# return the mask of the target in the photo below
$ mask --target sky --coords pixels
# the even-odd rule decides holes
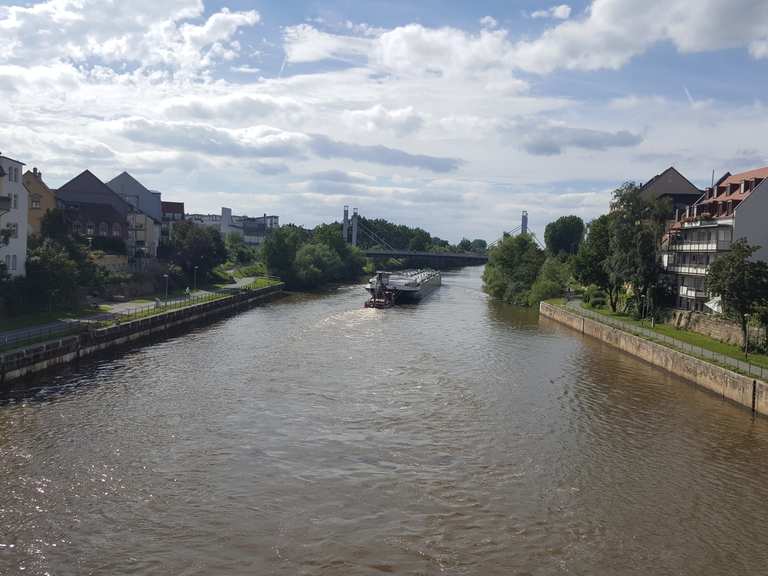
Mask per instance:
[[[223,205],[242,215],[278,214],[282,221],[308,226],[340,220],[344,204],[358,208],[362,215],[421,227],[454,243],[463,237],[493,240],[519,225],[521,211],[527,210],[532,228],[541,236],[546,222],[574,213],[588,220],[606,211],[611,191],[627,180],[643,182],[673,165],[698,186],[707,186],[713,176],[768,165],[764,134],[768,124],[764,96],[768,91],[768,3],[764,0],[586,0],[564,4],[537,0],[456,1],[342,0],[316,1],[90,0],[0,1],[0,152],[39,168],[50,187],[57,187],[87,168],[106,181],[125,169],[167,200],[185,201],[187,212],[218,213]]]

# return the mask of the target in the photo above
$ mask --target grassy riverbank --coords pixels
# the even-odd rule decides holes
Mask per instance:
[[[595,309],[581,303],[582,308],[601,315],[652,331],[657,333],[703,349],[718,354],[742,361],[746,360],[744,352],[740,347],[724,343],[707,336],[698,333],[680,329],[666,324],[656,324],[652,326],[650,321],[637,320],[628,315],[618,312],[613,312],[608,309]],[[750,363],[768,368],[768,357],[764,354],[750,354],[747,359]],[[565,304],[552,301],[551,304],[563,306]]]

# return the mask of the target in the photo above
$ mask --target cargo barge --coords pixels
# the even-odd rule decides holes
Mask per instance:
[[[391,307],[397,303],[414,303],[422,299],[442,284],[440,271],[429,269],[419,269],[394,272],[380,271],[367,283],[366,289],[371,295],[370,300],[366,302],[366,307],[381,308]]]

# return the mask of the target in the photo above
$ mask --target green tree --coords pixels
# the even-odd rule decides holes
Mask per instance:
[[[219,231],[213,228],[205,226],[199,226],[190,221],[181,221],[174,224],[173,235],[170,246],[171,261],[181,267],[189,277],[192,273],[196,265],[198,269],[198,278],[207,278],[216,266],[226,261],[227,255],[226,247]]]
[[[546,257],[544,251],[540,249],[529,234],[514,236],[507,236],[495,247],[489,252],[489,260],[483,275],[484,288],[490,295],[506,302],[521,305],[528,305],[529,292],[537,277]]]
[[[306,239],[308,235],[303,229],[293,225],[286,225],[275,230],[266,238],[262,248],[262,255],[269,274],[279,277],[290,287],[296,284],[297,279],[294,273],[293,265],[297,252]]]
[[[470,251],[480,254],[485,254],[487,250],[487,242],[483,239],[475,239],[471,241]]]
[[[245,265],[252,263],[257,260],[258,255],[255,249],[248,245],[245,241],[242,235],[233,232],[228,234],[225,239],[225,243],[228,261],[236,264]]]
[[[572,254],[576,254],[583,238],[585,229],[583,221],[580,217],[573,215],[563,216],[548,224],[545,229],[545,244],[550,254],[557,255],[561,253]]]
[[[641,299],[646,298],[649,303],[653,294],[652,288],[658,286],[661,273],[659,248],[668,206],[666,202],[650,201],[643,198],[640,187],[632,182],[627,182],[614,191],[611,207],[609,250],[609,255],[605,263],[605,268],[609,276],[609,282],[613,286],[631,285],[633,289],[635,310],[639,310]],[[611,298],[611,308],[615,310],[615,303]]]
[[[610,239],[613,228],[610,214],[606,214],[595,219],[589,224],[586,237],[581,245],[573,263],[574,275],[579,282],[585,286],[596,285],[608,295],[610,308],[615,312],[617,307],[621,285],[620,281],[615,283],[616,277],[611,275],[608,270],[608,260],[610,256]]]
[[[572,275],[572,268],[569,260],[550,255],[546,259],[540,270],[535,282],[531,288],[529,296],[529,304],[532,306],[538,304],[540,301],[561,296],[565,290]]]
[[[748,324],[746,315],[753,313],[768,302],[768,264],[760,260],[751,260],[752,255],[760,248],[748,244],[744,238],[733,243],[729,252],[719,257],[710,265],[706,279],[706,288],[711,294],[720,296],[724,313],[740,322],[743,331],[745,345]]]
[[[457,247],[460,251],[464,252],[468,252],[472,250],[472,243],[469,239],[465,238],[461,238],[463,239],[458,243]]]
[[[343,269],[342,261],[337,253],[327,245],[322,243],[308,243],[299,248],[295,256],[294,268],[296,277],[304,288],[316,288],[327,282],[340,279]]]
[[[56,208],[51,210],[47,210],[41,220],[41,236],[61,243],[65,243],[71,240],[64,210]]]
[[[431,243],[431,236],[426,231],[417,228],[414,231],[408,245],[409,250],[419,252],[428,251]]]

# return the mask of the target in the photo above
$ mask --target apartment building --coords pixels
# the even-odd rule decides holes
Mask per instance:
[[[188,214],[187,219],[198,225],[206,226],[218,229],[223,237],[233,233],[243,237],[247,244],[256,246],[262,243],[270,231],[279,227],[279,216],[265,214],[260,217],[254,217],[233,215],[230,208],[222,207],[221,214]]]
[[[175,223],[185,220],[185,207],[183,202],[162,201],[161,204],[162,220],[161,237],[164,242],[169,242],[173,235],[173,227]]]
[[[735,174],[726,173],[695,202],[684,210],[678,210],[662,244],[662,266],[672,280],[676,291],[676,306],[683,310],[705,311],[705,306],[710,297],[705,288],[706,276],[709,267],[716,259],[729,250],[733,241],[744,238],[749,244],[761,247],[756,253],[755,258],[768,260],[768,227],[765,222],[768,211],[768,167]]]
[[[26,262],[28,227],[28,193],[22,182],[23,163],[0,154],[0,229],[8,238],[8,242],[0,241],[0,259],[3,263],[7,272],[12,276],[25,275]]]

